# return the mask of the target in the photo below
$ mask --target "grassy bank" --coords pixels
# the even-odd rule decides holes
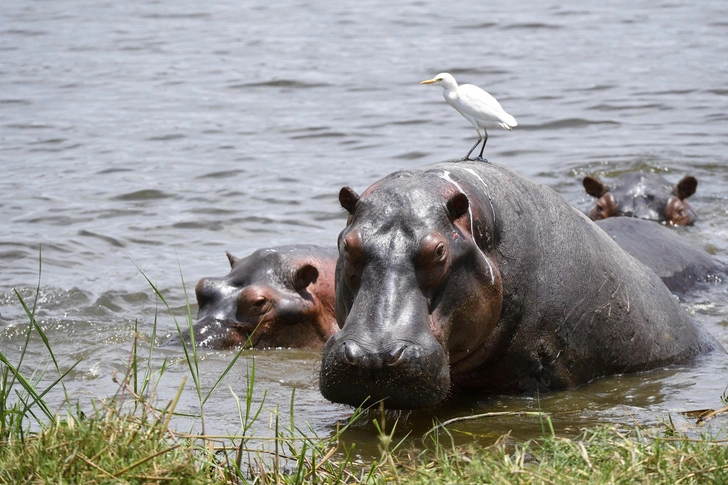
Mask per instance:
[[[86,484],[127,483],[234,483],[257,484],[301,483],[320,484],[347,483],[351,484],[556,483],[728,483],[728,437],[719,435],[680,434],[670,419],[661,427],[648,430],[609,426],[587,429],[577,438],[556,437],[548,417],[542,416],[543,430],[541,439],[522,442],[506,434],[490,446],[452,446],[446,426],[438,426],[424,437],[418,450],[404,449],[390,438],[393,433],[384,413],[355,413],[345,428],[358,419],[373,419],[379,432],[380,458],[368,464],[353,460],[354,448],[341,442],[339,433],[322,438],[292,422],[274,423],[272,437],[262,440],[249,433],[264,407],[252,400],[256,369],[251,366],[245,395],[236,397],[240,436],[213,437],[204,435],[204,409],[208,398],[224,377],[224,372],[208,392],[202,392],[195,346],[183,347],[199,407],[200,436],[182,433],[169,426],[185,382],[173,399],[159,404],[154,391],[166,368],[166,362],[156,369],[152,368],[155,334],[152,329],[151,344],[141,344],[135,337],[126,375],[115,377],[119,390],[113,397],[92,399],[92,410],[84,411],[68,397],[62,412],[52,413],[43,398],[52,390],[64,389],[64,379],[70,370],[58,367],[51,345],[35,319],[36,302],[27,303],[16,293],[29,321],[24,347],[14,362],[0,352],[0,483],[82,483]],[[31,341],[41,341],[48,351],[51,369],[23,371],[25,350]],[[179,327],[181,333],[193,323],[189,311],[186,323]],[[44,372],[58,377],[41,379]],[[290,403],[292,417],[295,396]],[[235,357],[226,371],[235,364]]]
[[[281,439],[279,453],[293,459],[296,465],[284,469],[264,464],[259,450],[248,453],[256,458],[249,462],[234,463],[237,445],[230,441],[226,452],[222,451],[222,442],[215,452],[200,439],[180,438],[154,420],[145,422],[137,417],[118,414],[111,409],[89,418],[69,417],[56,419],[40,432],[26,435],[23,439],[5,439],[0,448],[0,483],[192,483],[197,484],[220,483],[351,483],[444,484],[465,483],[579,483],[600,484],[623,483],[663,483],[667,484],[728,483],[728,449],[724,440],[707,437],[692,439],[681,435],[668,436],[663,432],[655,436],[649,436],[637,430],[626,432],[610,427],[588,429],[576,440],[550,436],[538,441],[514,444],[506,437],[490,447],[453,448],[438,444],[423,452],[383,454],[382,459],[367,465],[354,465],[339,453],[312,453],[294,444],[294,440]]]
[[[503,443],[484,449],[471,448],[464,450],[436,449],[431,459],[420,461],[417,467],[408,468],[408,473],[395,483],[449,484],[454,483],[520,483],[549,484],[554,483],[587,484],[642,483],[659,484],[728,483],[728,451],[725,440],[709,438],[691,439],[685,436],[649,436],[636,429],[626,433],[610,426],[585,430],[576,440],[550,436],[542,440],[510,446]]]

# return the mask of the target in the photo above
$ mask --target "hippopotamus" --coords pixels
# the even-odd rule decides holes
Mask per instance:
[[[697,186],[697,179],[692,176],[685,176],[675,186],[659,174],[651,173],[630,172],[621,175],[608,184],[602,183],[597,177],[590,175],[584,177],[583,184],[587,193],[597,198],[595,205],[589,212],[589,216],[593,221],[616,216],[634,217],[663,223],[668,225],[683,226],[691,225],[697,220],[697,215],[686,199],[695,193]]]
[[[200,346],[216,349],[236,347],[268,348],[281,347],[320,349],[329,336],[338,330],[334,312],[334,274],[338,253],[335,249],[309,245],[291,245],[261,249],[244,258],[239,258],[227,253],[231,268],[227,276],[203,278],[196,285],[195,291],[199,308],[194,330],[195,343]]]
[[[620,217],[615,217],[596,221],[596,224],[604,231],[625,251],[656,273],[671,292],[684,295],[701,283],[725,279],[728,274],[728,267],[703,250],[688,243],[673,231],[662,226],[643,219]]]
[[[340,203],[350,216],[338,239],[338,260],[336,268],[336,318],[341,330],[330,337],[323,348],[319,382],[322,395],[331,401],[357,406],[368,399],[394,409],[426,408],[440,403],[455,389],[502,394],[543,392],[575,387],[605,375],[647,370],[670,364],[685,363],[706,352],[721,349],[720,344],[701,327],[695,324],[654,272],[627,254],[602,230],[548,187],[526,180],[503,166],[474,161],[448,162],[390,174],[358,195],[350,186],[339,192]]]

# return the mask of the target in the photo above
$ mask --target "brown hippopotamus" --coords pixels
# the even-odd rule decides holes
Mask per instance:
[[[630,172],[621,175],[606,185],[595,176],[587,175],[582,182],[587,193],[597,198],[595,205],[589,212],[589,216],[593,221],[616,216],[634,217],[679,226],[692,225],[698,217],[686,199],[695,193],[698,182],[694,176],[686,176],[674,186],[659,174],[653,173]]]
[[[621,217],[614,217],[596,221],[597,225],[609,235],[624,250],[657,274],[670,291],[680,294],[685,294],[701,283],[723,279],[728,275],[728,267],[715,259],[705,251],[690,244],[682,237],[664,226],[641,219]]]
[[[321,355],[320,390],[328,400],[357,406],[367,399],[384,401],[386,407],[403,409],[433,406],[447,397],[452,387],[498,393],[518,393],[572,388],[604,375],[645,370],[670,364],[688,362],[701,353],[722,348],[703,328],[696,325],[654,273],[626,253],[603,231],[549,188],[529,181],[500,165],[464,161],[393,173],[369,187],[361,196],[346,186],[339,193],[340,204],[351,214],[338,240],[339,258],[336,270],[336,317],[341,329],[328,340]]]
[[[213,277],[200,279],[195,289],[199,307],[197,321],[194,325],[194,337],[197,345],[218,349],[242,346],[260,348],[285,347],[319,349],[338,328],[334,314],[334,274],[337,257],[336,249],[307,245],[292,245],[261,249],[244,258],[237,258],[227,253],[232,270],[222,278]],[[189,334],[184,337],[189,341]]]

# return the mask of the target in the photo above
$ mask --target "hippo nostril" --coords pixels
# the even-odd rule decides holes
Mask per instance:
[[[345,359],[348,363],[352,365],[356,365],[360,364],[364,355],[362,350],[356,343],[349,341],[344,344],[344,355]]]
[[[386,358],[385,364],[388,366],[395,366],[403,362],[402,355],[403,357],[404,352],[407,348],[407,345],[403,344],[399,344],[390,350]]]

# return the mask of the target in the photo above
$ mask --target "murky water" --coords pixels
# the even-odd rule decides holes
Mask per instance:
[[[688,172],[700,181],[692,200],[701,220],[681,235],[727,262],[728,258],[728,56],[728,6],[724,1],[636,3],[632,2],[489,3],[477,2],[244,2],[96,2],[77,0],[38,2],[6,0],[0,8],[0,308],[0,350],[16,360],[28,322],[12,288],[31,300],[42,260],[41,291],[37,313],[63,368],[79,360],[67,390],[80,399],[113,393],[112,372],[125,370],[136,324],[146,339],[156,318],[161,336],[173,332],[174,322],[145,279],[144,274],[162,291],[177,317],[183,320],[185,295],[200,277],[227,273],[226,249],[241,257],[263,246],[297,243],[332,245],[345,220],[335,196],[346,183],[360,191],[389,172],[462,157],[474,141],[474,129],[442,100],[441,89],[417,84],[443,70],[488,89],[520,123],[512,133],[491,130],[487,156],[551,187],[582,210],[590,203],[580,184],[585,172],[608,177],[627,170],[658,170],[675,182]],[[469,398],[434,413],[441,420],[466,413],[540,408],[552,413],[556,428],[567,431],[602,420],[630,423],[633,418],[651,423],[680,410],[716,406],[728,381],[726,364],[718,358],[694,366],[602,380],[577,390],[534,398]],[[352,409],[326,402],[317,392],[317,353],[285,350],[256,353],[256,396],[267,390],[265,409],[287,414],[294,386],[296,421],[326,436]],[[251,357],[244,356],[205,407],[207,432],[235,432],[238,420],[232,391],[243,394]],[[728,293],[726,284],[715,284],[684,301],[686,308],[728,347]],[[464,439],[495,436],[511,429],[517,438],[541,433],[537,418],[507,417],[459,424]],[[167,357],[171,364],[158,387],[161,400],[170,400],[187,372],[180,349],[164,348],[154,355],[156,367]],[[209,388],[230,360],[231,352],[204,353],[198,365]],[[419,434],[431,425],[433,413],[403,415],[400,428]],[[347,435],[365,450],[376,445],[373,428],[363,425]],[[28,370],[49,362],[40,344],[35,341],[25,361]],[[184,393],[179,410],[195,411],[196,399],[192,391]]]

